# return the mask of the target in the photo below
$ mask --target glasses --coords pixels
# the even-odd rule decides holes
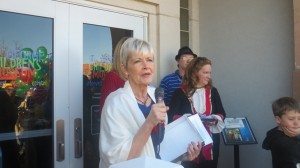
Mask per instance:
[[[192,56],[182,56],[181,59],[185,61],[190,61],[194,59],[194,57]]]

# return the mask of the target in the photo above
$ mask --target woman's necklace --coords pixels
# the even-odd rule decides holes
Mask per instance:
[[[147,94],[146,100],[144,101],[141,100],[136,97],[135,97],[137,101],[143,104],[144,105],[146,105],[147,101],[149,96]]]

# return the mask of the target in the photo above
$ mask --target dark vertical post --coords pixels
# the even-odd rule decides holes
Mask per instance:
[[[240,168],[239,157],[239,145],[234,145],[234,168]]]
[[[3,163],[2,158],[3,160],[2,154],[2,150],[0,145],[0,168],[2,168]]]

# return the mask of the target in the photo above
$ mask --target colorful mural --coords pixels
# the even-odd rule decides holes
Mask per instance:
[[[26,91],[30,89],[45,88],[49,87],[52,65],[53,61],[52,57],[52,53],[48,53],[47,48],[43,46],[39,46],[35,51],[30,48],[24,48],[20,50],[15,50],[9,51],[8,49],[4,49],[0,50],[0,81],[2,81],[0,84],[3,89],[9,82],[16,90],[16,95],[19,96],[23,95]]]

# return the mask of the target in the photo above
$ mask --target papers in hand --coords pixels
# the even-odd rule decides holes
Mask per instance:
[[[147,157],[138,157],[140,158],[133,159],[126,161],[115,164],[110,166],[109,168],[131,168],[135,167],[142,168],[184,168],[180,165],[176,164],[170,162],[164,161],[158,159]]]
[[[195,130],[200,136],[201,142],[204,142],[204,146],[209,144],[213,142],[211,137],[208,133],[203,124],[199,118],[200,117],[196,114],[194,115],[192,115],[188,117],[189,120],[191,125],[193,125],[194,129],[197,129]]]
[[[197,143],[198,141],[202,142],[206,145],[207,145],[213,142],[210,136],[206,130],[197,113],[194,115],[186,114],[166,126],[165,131],[164,139],[160,145],[160,155],[162,160],[171,161],[172,161],[187,152],[188,145],[192,142],[193,142]]]
[[[216,121],[216,119],[214,119],[211,115],[209,116],[204,115],[200,115],[201,121],[206,122],[204,121],[211,122]]]

